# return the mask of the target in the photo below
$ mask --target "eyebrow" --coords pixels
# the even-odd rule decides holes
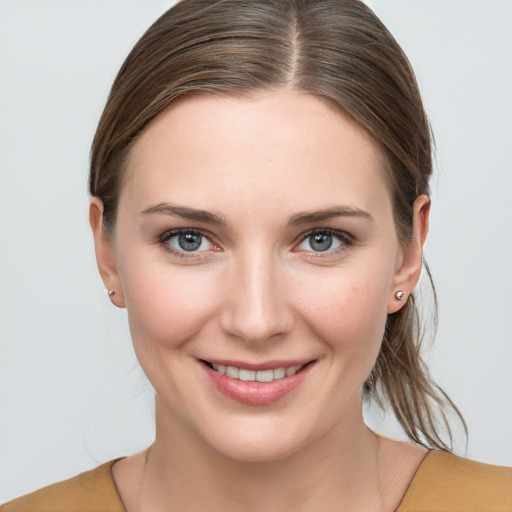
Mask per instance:
[[[144,209],[140,214],[163,214],[173,216],[177,216],[182,218],[219,226],[227,226],[224,216],[203,210],[174,205],[167,203],[161,203]],[[300,225],[310,223],[318,222],[337,217],[358,217],[372,221],[373,218],[371,214],[363,210],[349,206],[338,206],[321,210],[306,212],[301,212],[290,217],[288,223],[290,225]]]
[[[372,215],[368,212],[351,206],[338,206],[336,207],[328,208],[323,210],[308,212],[302,212],[292,216],[289,220],[289,225],[300,225],[310,223],[318,222],[337,217],[354,217],[366,219],[372,221],[373,219]]]
[[[218,214],[212,213],[204,210],[178,206],[167,203],[161,203],[147,208],[142,211],[141,214],[162,214],[181,217],[182,218],[219,226],[224,226],[227,224],[223,216]]]

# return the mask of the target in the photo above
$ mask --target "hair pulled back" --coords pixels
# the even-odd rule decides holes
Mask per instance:
[[[392,196],[394,219],[399,240],[404,244],[411,238],[414,200],[421,194],[429,194],[429,181],[432,171],[430,127],[424,111],[418,87],[409,61],[393,37],[368,7],[358,0],[183,0],[160,17],[139,40],[123,64],[114,82],[92,145],[90,176],[90,193],[104,201],[103,219],[107,230],[114,231],[118,199],[123,181],[123,167],[131,145],[147,124],[174,101],[187,95],[208,94],[242,96],[258,91],[286,87],[321,97],[353,118],[379,146],[387,161],[387,176]],[[419,314],[412,294],[402,309],[388,317],[382,345],[376,364],[365,385],[366,394],[382,405],[389,404],[408,436],[417,443],[446,450],[451,450],[451,434],[447,421],[446,408],[452,408],[465,425],[460,413],[445,393],[431,380],[420,354],[421,334]],[[441,432],[446,427],[449,437],[448,443],[443,440]]]

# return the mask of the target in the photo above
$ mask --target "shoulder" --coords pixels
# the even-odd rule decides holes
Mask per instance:
[[[94,469],[80,474],[70,479],[46,487],[0,506],[0,512],[124,512],[124,508],[117,492],[112,476],[111,469],[116,460],[113,460]]]
[[[440,451],[430,451],[418,469],[399,507],[396,512],[508,512],[512,511],[512,468],[491,465],[473,461]]]

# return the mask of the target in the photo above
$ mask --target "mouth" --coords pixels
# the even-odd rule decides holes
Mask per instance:
[[[246,382],[256,382],[267,383],[293,376],[303,368],[314,362],[310,360],[308,363],[288,366],[282,366],[268,369],[256,370],[228,365],[218,364],[203,360],[200,361],[211,369],[230,378]]]
[[[273,404],[300,386],[318,360],[310,360],[298,365],[299,361],[295,361],[275,363],[270,362],[262,365],[253,365],[224,361],[216,362],[200,359],[199,361],[204,369],[209,380],[216,390],[226,397],[237,402],[254,406],[260,406]]]

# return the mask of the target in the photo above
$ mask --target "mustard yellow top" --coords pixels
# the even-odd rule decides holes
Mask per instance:
[[[430,451],[422,462],[412,480],[396,512],[512,512],[512,468],[489,465],[468,460],[441,451]],[[51,485],[35,492],[14,500],[0,507],[0,512],[126,512],[114,484],[111,469],[116,459],[63,482]]]

